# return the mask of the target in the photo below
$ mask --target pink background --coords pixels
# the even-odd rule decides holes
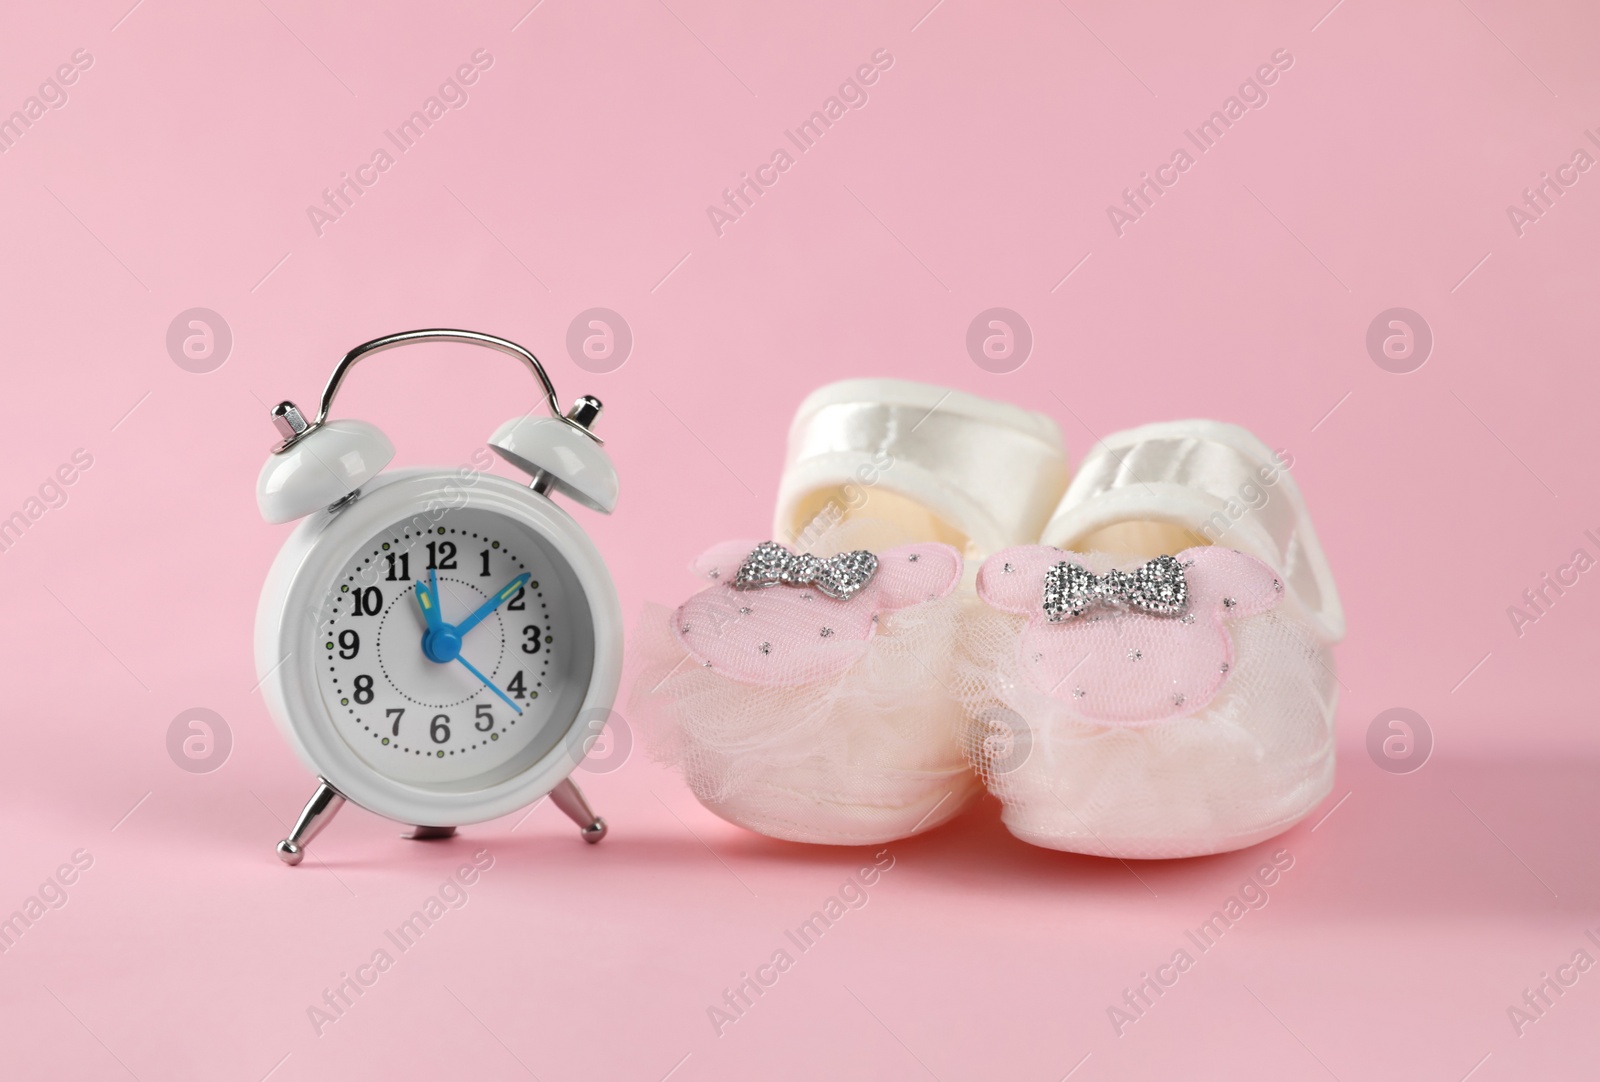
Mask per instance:
[[[1593,1077],[1600,970],[1587,975],[1519,1038],[1506,1011],[1600,927],[1595,655],[1600,586],[1589,573],[1519,637],[1505,611],[1598,528],[1593,320],[1600,174],[1585,175],[1519,237],[1505,211],[1600,125],[1599,16],[1583,5],[1444,0],[1116,5],[1098,0],[732,6],[704,0],[407,5],[99,0],[81,5],[12,5],[0,26],[0,115],[16,108],[80,47],[94,64],[0,160],[5,410],[0,516],[11,514],[79,447],[94,464],[0,561],[6,705],[0,915],[20,905],[77,849],[94,864],[0,961],[5,1078],[537,1078],[1496,1079]],[[1102,434],[1148,420],[1203,415],[1241,422],[1291,453],[1350,613],[1341,661],[1341,774],[1326,808],[1261,851],[1137,867],[1032,849],[1006,834],[993,801],[935,834],[888,847],[896,863],[849,916],[720,1038],[705,1013],[871,854],[772,843],[717,821],[638,749],[620,770],[577,776],[613,832],[593,850],[548,805],[425,848],[368,813],[348,808],[293,872],[270,849],[312,788],[255,694],[250,629],[261,577],[287,530],[259,521],[252,486],[272,436],[265,407],[285,396],[310,406],[340,353],[375,335],[433,324],[512,336],[545,358],[563,395],[597,393],[625,494],[615,517],[582,516],[614,566],[626,613],[684,595],[687,559],[714,540],[766,531],[790,411],[812,386],[851,375],[909,376],[1037,406],[1059,419],[1075,460]],[[531,383],[509,361],[432,346],[357,370],[339,412],[380,422],[407,463],[464,464],[498,423],[532,404]],[[1120,1038],[1105,1013],[1280,845],[1295,859],[1270,896]],[[454,911],[319,1038],[305,1013],[479,847],[495,862]],[[719,237],[704,211],[879,48],[895,59],[855,109]],[[1279,48],[1295,60],[1252,111],[1119,239],[1105,211]],[[478,48],[494,60],[455,109],[319,237],[305,213]],[[1364,750],[1369,722],[1396,705],[1421,712],[1437,740],[1432,761],[1408,776],[1381,772]],[[1006,375],[980,370],[963,345],[973,315],[995,305],[1021,312],[1036,340],[1027,364]],[[1380,370],[1363,343],[1376,313],[1399,305],[1423,314],[1436,339],[1427,364],[1406,376]],[[622,313],[636,341],[621,369],[595,376],[566,355],[568,323],[594,305]],[[179,369],[164,344],[173,317],[200,305],[223,315],[235,338],[227,363],[205,375]],[[168,758],[167,726],[191,706],[223,714],[235,745],[221,770],[194,776]]]

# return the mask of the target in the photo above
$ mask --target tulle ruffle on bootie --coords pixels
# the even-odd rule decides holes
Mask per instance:
[[[956,814],[981,788],[963,754],[964,712],[950,688],[966,602],[951,594],[962,574],[962,558],[951,547],[927,542],[881,551],[872,579],[846,600],[834,599],[814,585],[779,584],[763,589],[736,589],[734,580],[756,543],[736,542],[711,550],[695,565],[713,584],[676,609],[648,606],[633,642],[635,662],[631,715],[645,732],[655,757],[681,769],[692,791],[707,808],[730,822],[776,838],[823,844],[876,844],[932,829]]]
[[[1055,564],[1075,563],[1097,577],[1115,569],[1135,574],[1142,561],[1099,554],[1085,557],[1043,545],[996,553],[980,570],[977,590],[992,608],[971,623],[958,683],[970,717],[967,746],[972,765],[1003,804],[1003,821],[1016,836],[1041,847],[1124,858],[1182,857],[1239,849],[1273,836],[1297,821],[1328,794],[1333,780],[1335,682],[1330,653],[1264,562],[1228,549],[1200,546],[1175,555],[1187,575],[1187,602],[1181,615],[1155,615],[1130,606],[1104,604],[1052,621],[1043,604],[1046,575]]]
[[[968,737],[974,765],[1004,804],[1004,821],[1016,835],[1038,846],[1123,857],[1182,857],[1239,849],[1281,833],[1308,814],[1331,790],[1335,767],[1334,718],[1337,686],[1330,646],[1344,634],[1344,617],[1333,578],[1294,476],[1294,458],[1238,426],[1204,419],[1154,423],[1107,436],[1086,456],[1034,549],[992,558],[981,571],[979,589],[995,606],[972,626],[961,688],[976,721]],[[1183,565],[1187,603],[1163,615],[1163,590],[1174,585],[1167,559]],[[1062,562],[1079,564],[1081,571],[1050,571]],[[1046,610],[1046,576],[1052,576],[1051,613]],[[1026,586],[1014,575],[1028,566]]]

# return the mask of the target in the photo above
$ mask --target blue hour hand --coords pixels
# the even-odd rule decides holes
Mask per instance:
[[[532,575],[524,573],[515,578],[503,588],[487,600],[476,610],[456,626],[455,630],[458,635],[463,635],[489,616],[530,581]]]
[[[415,593],[429,631],[435,630],[443,626],[442,616],[439,607],[436,573],[433,569],[429,569],[429,579],[426,588],[419,582]]]
[[[423,613],[427,626],[422,637],[421,644],[424,655],[433,662],[443,664],[455,659],[460,652],[461,640],[459,630],[442,620],[436,575],[430,568],[429,583],[426,587],[419,583],[416,589],[418,603]]]
[[[443,621],[440,610],[436,571],[430,568],[427,586],[419,583],[416,590],[418,602],[428,626],[422,639],[423,652],[428,659],[439,664],[457,661],[519,716],[524,712],[512,699],[461,654],[462,638],[465,633],[485,619],[530,581],[531,576],[525,573],[510,582],[459,624],[453,625]]]
[[[519,715],[523,713],[522,709],[513,701],[497,686],[462,656],[458,654],[455,659],[459,662]]]

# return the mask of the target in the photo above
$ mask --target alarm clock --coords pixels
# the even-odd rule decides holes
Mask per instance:
[[[548,795],[592,844],[607,832],[570,777],[605,723],[619,684],[623,641],[620,608],[613,582],[596,547],[556,497],[600,513],[612,512],[618,496],[617,473],[592,430],[602,404],[586,395],[563,413],[549,377],[533,353],[506,339],[471,331],[429,328],[392,335],[358,345],[338,362],[311,422],[289,401],[271,410],[280,437],[259,476],[256,499],[267,523],[300,522],[282,547],[266,578],[255,625],[255,659],[268,710],[302,761],[317,777],[317,788],[277,851],[284,863],[299,864],[308,844],[346,801],[412,827],[411,839],[449,838],[457,827],[505,815]],[[520,359],[540,382],[546,417],[528,413],[508,421],[491,436],[489,447],[530,479],[526,485],[472,469],[407,469],[385,472],[395,448],[378,428],[364,421],[328,417],[338,390],[355,363],[389,349],[428,341],[483,346]]]

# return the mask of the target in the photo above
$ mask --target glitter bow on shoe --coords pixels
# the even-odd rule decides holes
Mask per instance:
[[[1099,577],[1077,563],[1060,561],[1045,572],[1043,607],[1050,623],[1081,615],[1096,604],[1119,606],[1161,616],[1178,616],[1186,610],[1188,591],[1183,565],[1172,555],[1161,555],[1131,572],[1111,570]]]
[[[807,554],[796,554],[777,542],[767,541],[757,545],[740,566],[733,582],[734,588],[744,590],[765,588],[777,585],[813,586],[826,596],[839,600],[848,600],[870,581],[878,566],[878,557],[866,550],[857,550],[825,558]]]
[[[1107,568],[1114,555],[1081,555],[1037,544],[1006,549],[986,559],[975,581],[978,595],[989,607],[1024,618],[1005,658],[988,654],[986,677],[1011,695],[1025,684],[1024,698],[1005,701],[1010,709],[1021,710],[1035,692],[1055,701],[1073,718],[1099,725],[1138,727],[1202,712],[1240,666],[1234,639],[1250,619],[1274,609],[1283,597],[1283,585],[1268,566],[1256,558],[1218,546],[1199,546],[1158,558],[1133,569],[1094,574],[1090,568]],[[1269,640],[1278,657],[1302,656],[1305,646],[1298,632],[1281,627],[1268,634],[1257,630],[1244,656],[1257,656]],[[1255,688],[1283,686],[1281,680],[1314,679],[1307,674],[1294,677],[1272,670],[1247,677]],[[1116,606],[1115,618],[1101,618],[1098,605]],[[1041,606],[1041,584],[1047,584]]]

